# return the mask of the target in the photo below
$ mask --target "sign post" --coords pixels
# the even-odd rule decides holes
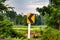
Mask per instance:
[[[30,40],[30,30],[31,24],[35,22],[35,14],[31,14],[29,13],[28,12],[27,17],[28,29],[28,40]]]
[[[30,30],[31,24],[28,24],[28,40],[30,40]]]

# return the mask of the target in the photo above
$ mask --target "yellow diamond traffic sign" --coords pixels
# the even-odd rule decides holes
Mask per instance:
[[[30,24],[34,23],[35,21],[35,14],[29,13],[27,15],[27,23]]]

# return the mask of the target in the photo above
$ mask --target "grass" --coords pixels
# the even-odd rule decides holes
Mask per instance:
[[[14,24],[13,29],[19,33],[23,33],[21,34],[25,35],[23,34],[28,33],[28,26],[20,25],[15,25]],[[40,33],[40,27],[42,27],[42,29],[47,26],[43,25],[32,25],[30,31],[31,29],[31,33],[36,33],[34,32],[39,33]],[[18,39],[20,38],[8,38],[7,40],[28,40],[27,37],[25,39],[22,37],[23,38]],[[40,38],[36,38],[36,39],[35,38],[31,38],[31,40],[35,40],[40,40]]]
[[[20,25],[14,25],[13,28],[14,29],[18,31],[18,32],[22,32],[20,31],[24,32],[28,32],[28,26]],[[32,25],[30,30],[33,31],[38,31],[39,33],[41,27],[42,31],[43,29],[44,28],[48,26],[45,25]]]
[[[23,38],[18,39],[20,38],[8,38],[5,40],[28,40],[27,38],[23,39]],[[36,39],[38,38],[32,38],[29,40],[40,40],[40,38]]]
[[[28,29],[28,26],[20,25],[19,25],[15,25],[14,24],[13,29],[25,29],[23,30]],[[38,30],[41,26],[43,28],[48,26],[44,25],[32,25],[31,28],[32,30],[37,28]]]

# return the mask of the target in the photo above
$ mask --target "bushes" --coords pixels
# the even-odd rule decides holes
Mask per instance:
[[[15,31],[16,30],[11,30],[11,35],[10,33],[12,39],[13,38],[19,38],[23,37],[24,38],[23,34]]]
[[[12,29],[12,25],[9,21],[5,20],[1,21],[0,22],[0,38],[4,38],[9,36],[10,30]]]
[[[23,35],[22,34],[17,32],[13,29],[12,30],[13,25],[10,21],[6,20],[2,20],[1,22],[0,20],[0,38],[5,38],[12,37],[10,38],[17,37],[21,38]]]
[[[49,28],[45,28],[45,30],[44,30],[42,35],[41,40],[60,40],[60,31],[57,30],[50,27]]]

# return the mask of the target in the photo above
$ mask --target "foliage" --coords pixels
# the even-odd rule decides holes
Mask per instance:
[[[36,16],[35,21],[35,25],[43,25],[44,24],[41,16]]]
[[[22,34],[17,32],[13,29],[12,28],[13,24],[7,20],[2,20],[4,21],[0,21],[0,38],[4,38],[13,37],[11,38],[16,37],[21,38],[23,35]]]
[[[15,18],[16,24],[19,24],[17,25],[21,24],[22,24],[23,17],[21,16],[23,15],[18,14],[18,16],[17,14]]]
[[[45,28],[42,35],[41,40],[60,40],[60,31],[57,30],[50,27],[46,28]]]
[[[4,20],[2,15],[0,15],[0,21],[3,21]]]
[[[6,16],[9,17],[11,21],[15,21],[14,20],[17,14],[15,13],[17,12],[11,11],[7,11]]]
[[[49,0],[52,5],[59,6],[60,4],[60,0]]]
[[[5,2],[7,0],[0,0],[0,2]]]
[[[37,8],[36,10],[42,15],[43,15],[45,23],[49,26],[54,27],[52,28],[60,29],[60,7],[57,7],[58,5],[57,6],[53,3],[57,2],[58,0],[53,1],[55,0],[50,0],[55,2],[51,3],[55,5],[48,5],[48,7],[45,7],[45,6],[42,8]],[[57,4],[58,3],[56,3],[56,4]]]
[[[7,0],[0,0],[0,11],[2,14],[4,10],[5,12],[7,9],[7,8],[3,3]]]
[[[12,25],[9,21],[5,20],[4,21],[0,21],[0,38],[8,37],[11,29]]]
[[[4,3],[6,0],[0,0],[0,38],[4,38],[13,37],[19,37],[19,39],[22,35],[23,37],[23,35],[19,33],[12,29],[13,24],[9,21],[10,20],[5,19],[5,16],[9,17],[8,16],[12,19],[14,19],[16,15],[16,12],[8,10],[8,7],[5,6]],[[5,14],[6,13],[8,14]]]

